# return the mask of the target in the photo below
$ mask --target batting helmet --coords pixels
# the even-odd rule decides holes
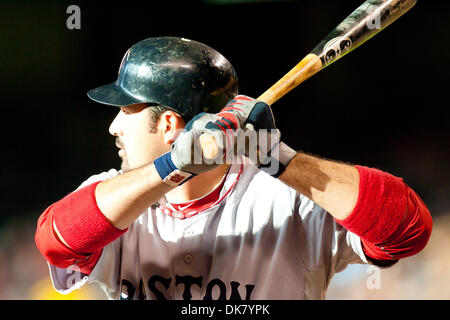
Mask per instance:
[[[140,103],[153,103],[165,106],[189,118],[203,111],[207,112],[216,113],[231,99],[238,94],[238,84],[236,72],[230,62],[221,54],[207,45],[191,40],[175,37],[159,37],[146,39],[135,44],[124,54],[118,73],[118,78],[115,82],[88,91],[89,98],[100,103],[115,106],[125,106]]]

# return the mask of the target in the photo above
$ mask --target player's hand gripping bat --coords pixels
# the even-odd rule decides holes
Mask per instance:
[[[274,103],[298,85],[355,49],[391,24],[408,11],[416,4],[417,0],[367,0],[343,21],[329,34],[305,57],[292,69],[269,89],[256,99],[262,101],[270,105]],[[213,159],[219,150],[213,136],[204,133],[199,140],[203,153],[206,158]]]

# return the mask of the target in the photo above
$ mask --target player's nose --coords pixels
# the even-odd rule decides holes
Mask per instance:
[[[122,136],[123,134],[123,132],[120,125],[120,117],[121,113],[120,111],[111,123],[109,127],[109,133],[114,136]]]

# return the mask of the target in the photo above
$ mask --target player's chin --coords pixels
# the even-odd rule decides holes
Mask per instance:
[[[122,162],[121,166],[121,170],[122,172],[126,172],[130,170],[129,165],[123,162]]]
[[[121,159],[122,157],[121,168],[122,172],[126,172],[130,170],[130,168],[127,158],[122,156]]]

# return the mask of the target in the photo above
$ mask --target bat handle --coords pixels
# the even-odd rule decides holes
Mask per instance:
[[[256,99],[271,105],[277,101],[282,97],[300,84],[308,79],[316,73],[322,69],[322,62],[319,56],[311,53],[306,56],[293,68],[279,80],[271,87],[260,96]]]

